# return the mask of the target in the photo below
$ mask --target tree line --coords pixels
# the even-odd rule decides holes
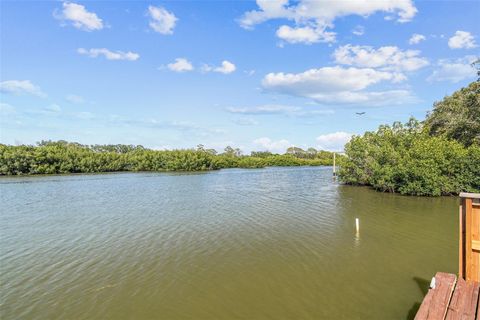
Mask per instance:
[[[16,146],[0,144],[0,175],[58,174],[75,173],[119,172],[124,171],[198,171],[215,170],[225,168],[262,168],[268,166],[313,166],[332,165],[333,156],[331,152],[317,150],[313,148],[306,150],[299,148],[289,148],[285,154],[276,154],[264,151],[253,152],[249,155],[242,155],[241,150],[227,146],[223,153],[218,153],[213,149],[207,149],[202,145],[198,145],[196,149],[170,150],[161,151],[149,149],[139,145],[83,145],[75,142],[59,141],[42,141],[34,145],[24,145]]]
[[[396,121],[393,125],[383,125],[373,132],[367,132],[361,136],[354,136],[345,146],[346,158],[339,172],[339,179],[346,184],[371,186],[377,190],[412,195],[436,196],[457,194],[461,192],[480,192],[480,82],[476,81],[433,104],[433,109],[423,122],[411,119],[405,124]]]

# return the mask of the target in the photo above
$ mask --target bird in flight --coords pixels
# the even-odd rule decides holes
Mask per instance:
[[[365,112],[356,112],[357,115],[361,115],[365,114]]]

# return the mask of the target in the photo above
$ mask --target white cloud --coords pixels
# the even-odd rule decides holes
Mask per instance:
[[[215,67],[208,65],[203,65],[202,70],[204,72],[217,72],[225,74],[229,74],[234,72],[236,69],[236,65],[226,60],[223,60],[221,66]]]
[[[8,93],[18,95],[28,94],[44,98],[47,96],[38,86],[34,85],[31,81],[27,80],[9,80],[0,82],[0,92],[4,93]]]
[[[192,64],[187,59],[183,58],[176,58],[174,62],[167,65],[168,68],[173,71],[178,72],[192,71],[194,68]]]
[[[268,89],[275,89],[292,90],[292,92],[305,93],[316,92],[317,90],[334,91],[352,90],[356,91],[364,89],[370,85],[386,80],[394,80],[396,76],[392,73],[379,71],[369,68],[355,68],[353,67],[347,68],[337,66],[333,67],[324,67],[316,69],[310,69],[304,72],[295,74],[293,73],[270,73],[265,76],[262,82],[263,86]]]
[[[296,43],[331,42],[335,41],[335,34],[326,30],[334,27],[335,18],[351,15],[359,15],[365,17],[377,12],[386,12],[390,14],[397,14],[397,22],[406,22],[411,20],[415,15],[417,11],[411,0],[399,0],[377,1],[360,0],[356,1],[320,1],[302,0],[296,1],[290,4],[288,0],[279,0],[275,1],[267,0],[256,0],[259,10],[247,11],[239,20],[240,25],[247,29],[251,29],[258,24],[273,19],[286,19],[294,22],[294,27],[282,25],[277,31],[277,35],[287,42]]]
[[[149,25],[154,31],[164,35],[168,35],[173,34],[173,30],[178,20],[178,19],[173,13],[168,11],[162,7],[149,6],[148,10],[148,14],[151,19]]]
[[[365,30],[364,26],[358,25],[352,30],[352,32],[353,34],[358,36],[362,36],[365,32]]]
[[[257,145],[264,149],[265,150],[272,152],[279,153],[285,153],[286,149],[292,146],[292,144],[287,140],[283,139],[275,141],[267,137],[263,137],[257,139],[253,141],[253,144]]]
[[[65,97],[66,100],[72,103],[77,104],[81,104],[85,102],[84,98],[80,96],[74,94],[70,94]]]
[[[345,145],[351,138],[353,134],[341,131],[333,133],[321,135],[316,138],[318,144],[318,148],[322,150],[335,151],[343,151]]]
[[[115,51],[111,51],[105,48],[94,48],[88,49],[81,48],[77,49],[78,54],[86,55],[90,57],[95,58],[102,55],[108,60],[123,60],[134,61],[136,60],[141,56],[137,53],[131,52]]]
[[[469,32],[465,31],[456,31],[455,35],[450,38],[449,37],[448,46],[453,49],[462,49],[460,48],[468,49],[477,47],[477,45],[475,42],[474,36]]]
[[[316,69],[311,69],[304,72],[295,74],[291,73],[268,73],[261,82],[265,90],[295,96],[309,98],[319,103],[331,103],[358,104],[374,106],[389,104],[401,104],[414,99],[410,92],[406,90],[392,90],[376,92],[363,91],[370,86],[386,81],[395,83],[405,79],[403,75],[395,72],[380,71],[370,68],[346,68],[337,66],[333,67],[324,67]]]
[[[234,72],[236,70],[236,66],[232,63],[226,60],[223,61],[221,66],[214,69],[214,71],[222,73],[227,74]]]
[[[333,55],[337,63],[359,67],[376,68],[380,68],[383,70],[408,71],[413,71],[429,65],[428,59],[420,57],[420,51],[416,50],[407,50],[403,51],[395,46],[387,46],[376,49],[369,46],[361,46],[345,45],[336,49]]]
[[[395,90],[383,92],[369,92],[361,91],[372,85],[385,81],[396,82],[404,80],[403,75],[396,73],[375,70],[370,68],[345,68],[337,66],[335,67],[325,67],[317,69],[311,69],[301,73],[270,73],[265,76],[262,82],[263,87],[270,91],[296,96],[310,98],[321,103],[368,103],[377,104],[401,98],[407,98],[408,92],[401,90]]]
[[[432,81],[447,81],[455,83],[467,79],[473,79],[476,75],[476,70],[472,67],[471,63],[478,59],[474,56],[467,56],[460,59],[443,59],[438,61],[437,65],[437,69],[429,76],[427,80]]]
[[[276,32],[277,37],[287,42],[292,43],[301,43],[310,44],[320,42],[335,42],[335,33],[325,31],[325,28],[313,28],[308,26],[302,27],[291,27],[286,25],[282,25]]]
[[[409,40],[408,43],[411,45],[420,43],[422,41],[426,40],[426,37],[424,35],[418,34],[413,34]]]
[[[70,21],[75,28],[80,29],[86,31],[101,30],[104,26],[102,20],[95,13],[87,11],[83,5],[78,4],[70,2],[63,2],[63,8],[61,13],[54,13],[54,16],[58,19],[65,21]]]

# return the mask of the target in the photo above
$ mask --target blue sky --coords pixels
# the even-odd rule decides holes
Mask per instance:
[[[475,72],[469,63],[479,56],[480,1],[414,1],[404,0],[374,1],[359,0],[343,1],[284,1],[130,1],[82,1],[68,2],[2,1],[0,23],[0,100],[0,142],[9,144],[34,143],[43,139],[62,139],[89,144],[139,144],[156,149],[189,148],[200,144],[221,150],[228,145],[241,148],[245,152],[260,150],[282,152],[291,145],[340,151],[349,137],[397,120],[405,121],[412,115],[422,120],[434,102],[475,80]],[[361,117],[355,112],[366,112]]]

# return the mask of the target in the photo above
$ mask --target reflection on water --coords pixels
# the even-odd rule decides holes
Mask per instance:
[[[320,319],[404,319],[413,315],[429,280],[436,271],[456,272],[456,223],[457,201],[453,198],[417,198],[378,193],[362,187],[341,186],[332,182],[330,168],[269,168],[256,170],[235,169],[196,174],[138,173],[11,178],[0,178],[0,193],[2,204],[0,227],[1,319]],[[360,232],[356,234],[355,217],[360,219]]]

